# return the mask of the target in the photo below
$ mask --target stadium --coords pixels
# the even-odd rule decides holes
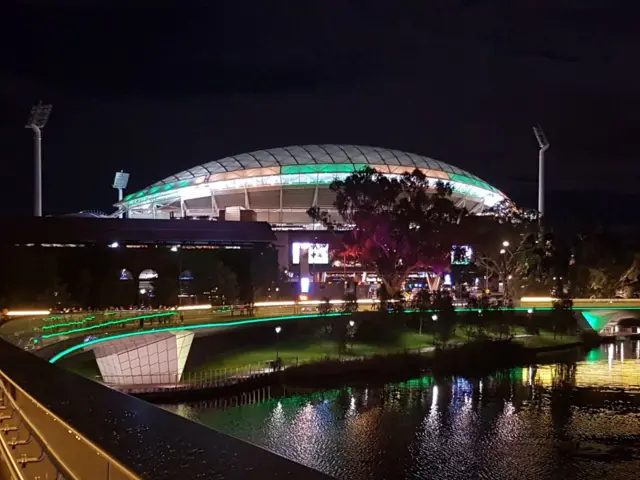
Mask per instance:
[[[275,229],[289,230],[293,229],[312,230],[320,227],[312,224],[306,212],[313,205],[332,212],[335,195],[328,187],[335,178],[343,178],[367,166],[392,177],[419,168],[431,182],[444,181],[452,186],[456,203],[467,208],[471,213],[478,214],[507,198],[502,192],[470,173],[449,164],[426,157],[396,150],[352,145],[309,145],[277,148],[236,155],[209,162],[172,175],[142,190],[128,195],[116,205],[118,212],[132,219],[204,218],[210,219],[266,221]]]

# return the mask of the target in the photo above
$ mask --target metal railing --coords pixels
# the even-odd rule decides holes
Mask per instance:
[[[271,374],[284,369],[302,364],[297,357],[285,358],[280,357],[280,361],[274,361],[257,364],[203,371],[185,373],[179,380],[177,374],[116,375],[102,377],[102,382],[109,386],[125,393],[151,393],[206,389],[233,385]]]
[[[130,480],[141,478],[129,470],[33,398],[0,370],[0,450],[3,460],[4,474],[11,479],[34,479],[79,480],[83,479],[108,480]]]

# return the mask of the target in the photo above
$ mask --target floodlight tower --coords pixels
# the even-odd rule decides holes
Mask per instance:
[[[45,105],[40,102],[32,107],[25,128],[30,128],[34,133],[34,216],[38,217],[42,217],[42,161],[41,144],[42,130],[46,124],[52,109],[52,104]]]
[[[544,156],[546,151],[550,145],[541,127],[538,125],[533,127],[533,131],[539,146],[539,174],[538,197],[538,209],[540,218],[544,216]]]
[[[113,188],[118,190],[118,202],[121,202],[123,199],[123,192],[126,188],[128,184],[130,174],[126,173],[121,170],[120,172],[116,172],[114,178],[112,186]],[[123,218],[124,214],[122,211],[119,215],[119,218]]]

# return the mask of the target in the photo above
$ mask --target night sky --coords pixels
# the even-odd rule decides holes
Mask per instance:
[[[130,192],[181,170],[229,155],[263,148],[310,143],[348,143],[394,148],[433,157],[471,171],[499,188],[523,206],[536,207],[537,146],[530,126],[540,122],[552,145],[548,153],[548,211],[550,219],[577,225],[592,222],[637,224],[639,219],[640,79],[637,9],[610,8],[609,1],[540,0],[340,1],[213,1],[210,8],[134,8],[135,2],[102,2],[128,8],[104,8],[100,2],[76,2],[84,7],[58,1],[18,2],[0,12],[0,154],[3,170],[1,214],[29,214],[32,210],[32,134],[23,128],[31,104],[41,100],[55,105],[44,135],[44,214],[66,213],[89,209],[109,211],[117,193],[110,188],[114,171],[122,169],[131,173]]]

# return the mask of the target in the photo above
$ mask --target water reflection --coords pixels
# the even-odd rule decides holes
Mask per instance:
[[[376,388],[351,388],[312,393],[291,391],[285,396],[239,407],[225,408],[202,405],[179,405],[170,409],[211,427],[244,439],[339,478],[350,479],[388,478],[594,478],[634,478],[640,467],[640,342],[605,346],[589,354],[578,363],[546,365],[512,370],[478,380],[455,379],[435,382],[433,378],[426,377]]]
[[[578,362],[568,370],[567,365],[548,365],[528,368],[524,372],[523,381],[528,385],[533,384],[546,387],[557,385],[562,383],[577,387],[602,388],[633,390],[640,390],[640,361],[640,341],[629,341],[603,346],[590,352],[584,361]],[[606,358],[606,363],[602,360]]]

